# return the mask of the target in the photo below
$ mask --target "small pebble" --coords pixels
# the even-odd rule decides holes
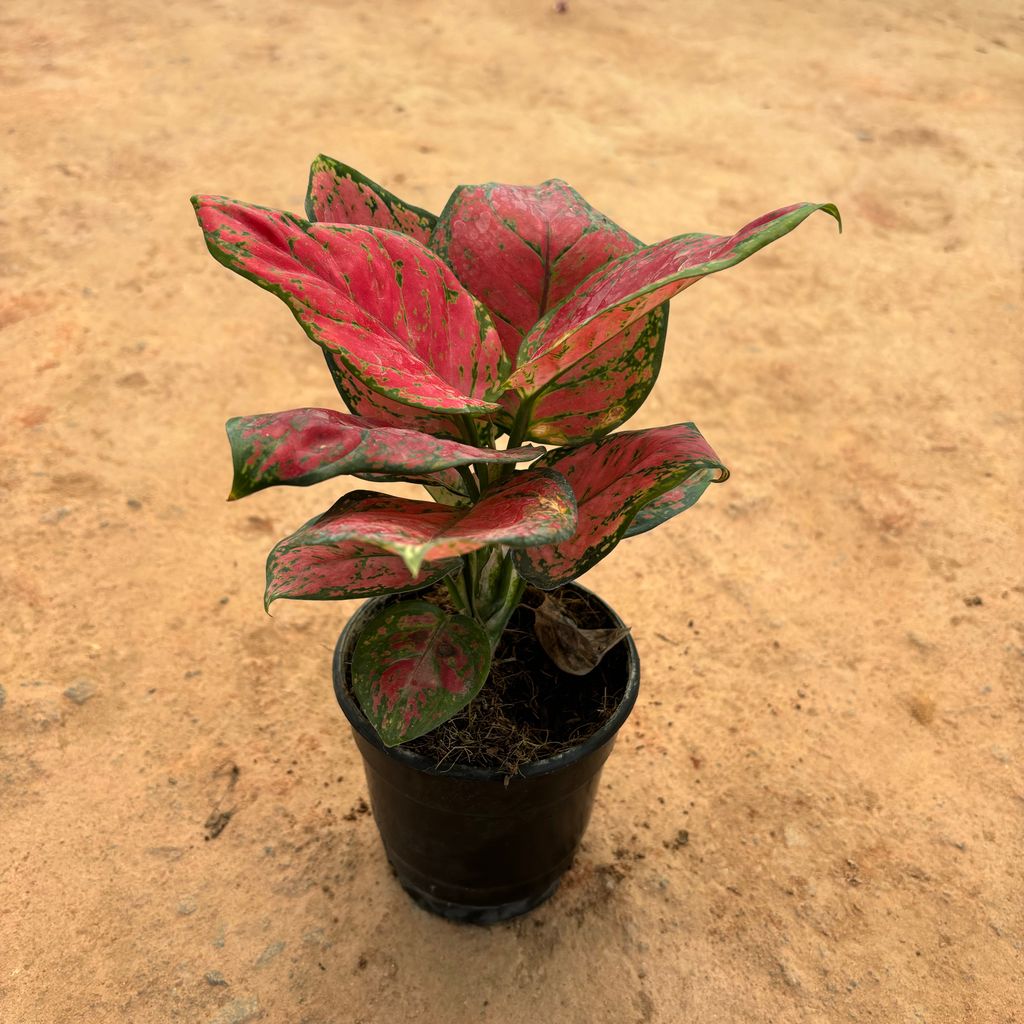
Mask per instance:
[[[258,997],[253,996],[242,999],[234,1000],[222,1007],[209,1019],[208,1024],[244,1024],[262,1017],[263,1011]]]
[[[261,967],[272,960],[284,950],[285,946],[285,941],[277,941],[267,947],[254,963],[254,966]]]
[[[128,507],[134,510],[140,510],[142,507],[142,503],[140,500],[133,498],[129,498],[126,502]]]
[[[84,678],[75,681],[73,685],[64,690],[64,696],[76,704],[80,705],[84,704],[96,694],[96,686],[89,680]]]
[[[800,988],[802,984],[801,978],[793,968],[792,966],[784,961],[779,961],[780,972],[786,985],[792,988]]]
[[[222,973],[218,971],[210,971],[205,974],[205,980],[212,986],[225,986],[229,984]]]
[[[3,686],[0,684],[0,709],[4,706],[6,702],[6,692]]]
[[[806,847],[808,844],[808,840],[805,834],[798,828],[792,825],[786,824],[783,829],[783,839],[784,843],[787,848],[793,848]]]
[[[70,510],[66,508],[62,507],[39,517],[39,523],[46,525],[56,525],[64,518],[70,514]]]
[[[180,901],[177,910],[178,914],[182,916],[188,916],[194,913],[197,909],[197,905],[195,901],[190,898]]]
[[[147,848],[146,851],[149,855],[165,859],[173,862],[181,859],[185,852],[183,848],[171,846],[156,846]]]

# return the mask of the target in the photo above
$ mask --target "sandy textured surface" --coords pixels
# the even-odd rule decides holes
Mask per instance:
[[[561,16],[547,2],[281,4],[271,17],[247,2],[8,2],[0,10],[0,175],[0,622],[0,1019],[4,1024],[462,1022],[880,1022],[898,1024],[1022,1021],[1024,827],[1021,330],[1022,26],[1010,2],[572,2]],[[416,910],[389,876],[371,816],[353,812],[366,793],[360,765],[329,688],[329,651],[353,604],[260,606],[264,555],[274,541],[334,501],[335,485],[224,503],[231,471],[222,423],[230,415],[337,402],[322,359],[278,301],[217,266],[205,250],[187,198],[199,190],[300,210],[309,159],[321,150],[353,164],[417,204],[438,210],[456,182],[565,180],[644,240],[695,230],[730,232],[764,211],[801,200],[838,202],[847,231],[818,216],[766,252],[676,300],[662,379],[633,426],[694,420],[734,473],[683,518],[621,547],[585,579],[631,623],[645,663],[641,699],[610,762],[584,850],[557,897],[530,917],[492,929],[457,927]],[[211,815],[231,815],[218,838],[205,839]]]

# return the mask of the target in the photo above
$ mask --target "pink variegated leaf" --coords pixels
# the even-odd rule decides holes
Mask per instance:
[[[358,171],[321,153],[311,164],[305,204],[306,215],[310,221],[371,226],[401,232],[426,245],[437,219],[435,215],[405,202]]]
[[[709,481],[702,474],[718,471],[717,483],[728,478],[728,471],[692,422],[645,430],[619,432],[576,447],[556,449],[537,462],[530,473],[553,467],[568,480],[577,498],[578,526],[574,535],[566,540],[518,551],[514,555],[515,566],[520,575],[541,589],[550,590],[576,579],[603,558],[627,535],[630,527],[644,509],[654,504],[653,518],[663,512],[670,518],[671,497],[660,507],[657,500],[674,492],[694,475],[701,474],[701,492]],[[652,528],[657,522],[649,522],[641,531]]]
[[[549,470],[535,472],[527,470],[490,489],[476,505],[464,507],[408,499],[367,491],[349,492],[326,512],[280,542],[271,553],[271,562],[291,552],[308,547],[324,548],[355,543],[362,547],[371,546],[400,557],[414,577],[426,561],[430,566],[493,544],[520,546],[547,543],[572,536],[576,523],[575,499],[567,482],[560,474]]]
[[[371,618],[363,627],[351,665],[353,690],[362,709],[385,745],[390,747],[422,736],[453,716],[477,695],[489,674],[491,658],[490,642],[484,630],[472,619],[460,614],[451,614],[424,600],[411,600],[390,605]]]
[[[489,400],[508,364],[499,339],[484,309],[462,287],[441,260],[415,240],[398,233],[371,227],[313,224],[286,213],[212,196],[195,196],[192,200],[210,252],[225,266],[283,299],[311,339],[327,353],[340,374],[391,402],[445,415],[490,413],[500,408]],[[410,426],[408,419],[395,424],[394,405],[380,411],[364,402],[352,412],[395,425]]]
[[[447,469],[431,473],[398,477],[385,474],[361,473],[353,474],[359,479],[373,483],[385,483],[406,482],[422,485],[436,502],[448,505],[466,505],[471,501],[464,481],[456,469]]]
[[[376,585],[378,571],[385,574],[377,593],[387,593],[394,589],[415,589],[446,575],[462,563],[454,558],[432,563],[421,576],[418,564],[412,572],[401,553],[408,548],[426,544],[453,522],[456,514],[451,508],[431,502],[415,501],[376,492],[359,490],[347,493],[330,508],[275,545],[268,558],[265,605],[280,597],[300,596],[328,599],[363,595],[364,576],[370,576],[368,587]]]
[[[462,436],[454,419],[443,415],[439,415],[394,401],[375,391],[349,372],[346,366],[329,352],[324,351],[325,359],[335,385],[345,404],[353,413],[390,426],[413,429],[440,437],[457,439]]]
[[[515,186],[492,183],[457,187],[438,219],[429,246],[445,260],[465,287],[488,308],[509,358],[514,362],[524,335],[551,309],[568,296],[585,278],[613,259],[638,249],[642,244],[586,202],[578,192],[561,180],[553,179],[536,186]]]
[[[606,264],[549,313],[524,338],[518,356],[518,366],[503,385],[526,399],[556,390],[564,376],[617,337],[627,327],[703,277],[735,265],[790,231],[819,209],[840,220],[835,205],[803,203],[775,211],[748,224],[732,237],[687,234],[651,245]],[[613,394],[626,390],[623,382],[608,385]],[[607,371],[612,374],[626,372],[618,366]]]
[[[358,540],[288,545],[283,542],[275,546],[267,560],[264,603],[266,608],[277,599],[310,600],[336,600],[371,597],[419,590],[438,582],[462,567],[459,558],[430,563],[415,579],[400,557]],[[317,520],[311,520],[306,527],[311,527]]]
[[[528,446],[504,450],[484,449],[442,439],[418,431],[382,426],[376,422],[322,408],[303,408],[277,413],[231,418],[226,427],[232,451],[234,478],[230,499],[236,499],[273,485],[307,486],[341,474],[372,474],[374,479],[428,481],[428,475],[440,470],[479,463],[512,463],[533,460],[544,453],[544,449]]]
[[[696,470],[677,486],[662,494],[640,509],[630,524],[624,536],[630,538],[647,532],[678,515],[696,503],[710,484],[714,482],[723,482],[729,475],[726,469],[716,478],[714,469],[708,468]]]
[[[532,406],[528,439],[552,445],[576,445],[610,432],[630,418],[643,403],[655,384],[661,365],[668,322],[668,302],[628,326],[608,342],[587,355],[558,379],[557,385],[542,393]],[[506,393],[500,400],[502,405],[514,414],[520,396]]]

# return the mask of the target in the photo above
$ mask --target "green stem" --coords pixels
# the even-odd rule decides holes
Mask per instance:
[[[454,419],[459,430],[466,442],[476,447],[483,447],[477,428],[476,424],[471,415],[459,415],[450,418]]]
[[[528,432],[536,395],[522,402],[517,411],[513,425],[509,435],[508,448],[520,447]],[[516,469],[513,464],[506,464],[500,471],[499,480],[503,482],[510,480]]]
[[[450,596],[458,611],[463,614],[471,614],[467,598],[464,592],[464,585],[460,576],[447,576],[443,581]]]
[[[515,572],[510,555],[506,553],[503,561],[495,600],[487,606],[495,609],[482,624],[489,638],[492,651],[496,650],[509,620],[512,614],[520,603],[527,582]]]
[[[481,492],[476,480],[468,466],[457,467],[457,470],[466,487],[469,497],[474,503],[479,500]]]
[[[463,583],[467,597],[467,605],[468,609],[467,614],[471,617],[475,617],[476,593],[476,583],[474,567],[472,564],[472,554],[468,557],[462,557],[463,569]]]
[[[516,413],[515,419],[509,437],[508,447],[512,449],[521,445],[528,431],[536,396],[532,396],[521,403]]]

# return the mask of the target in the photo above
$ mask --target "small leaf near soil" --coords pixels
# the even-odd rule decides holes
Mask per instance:
[[[594,670],[608,651],[622,640],[630,632],[627,627],[596,629],[581,629],[563,606],[557,595],[547,594],[543,602],[535,611],[535,633],[545,652],[560,669],[572,675],[583,676]]]
[[[490,671],[490,643],[484,630],[468,616],[452,614],[422,599],[393,604],[374,616],[364,627],[352,660],[353,690],[361,707],[387,747],[424,735],[450,718],[476,696]]]

